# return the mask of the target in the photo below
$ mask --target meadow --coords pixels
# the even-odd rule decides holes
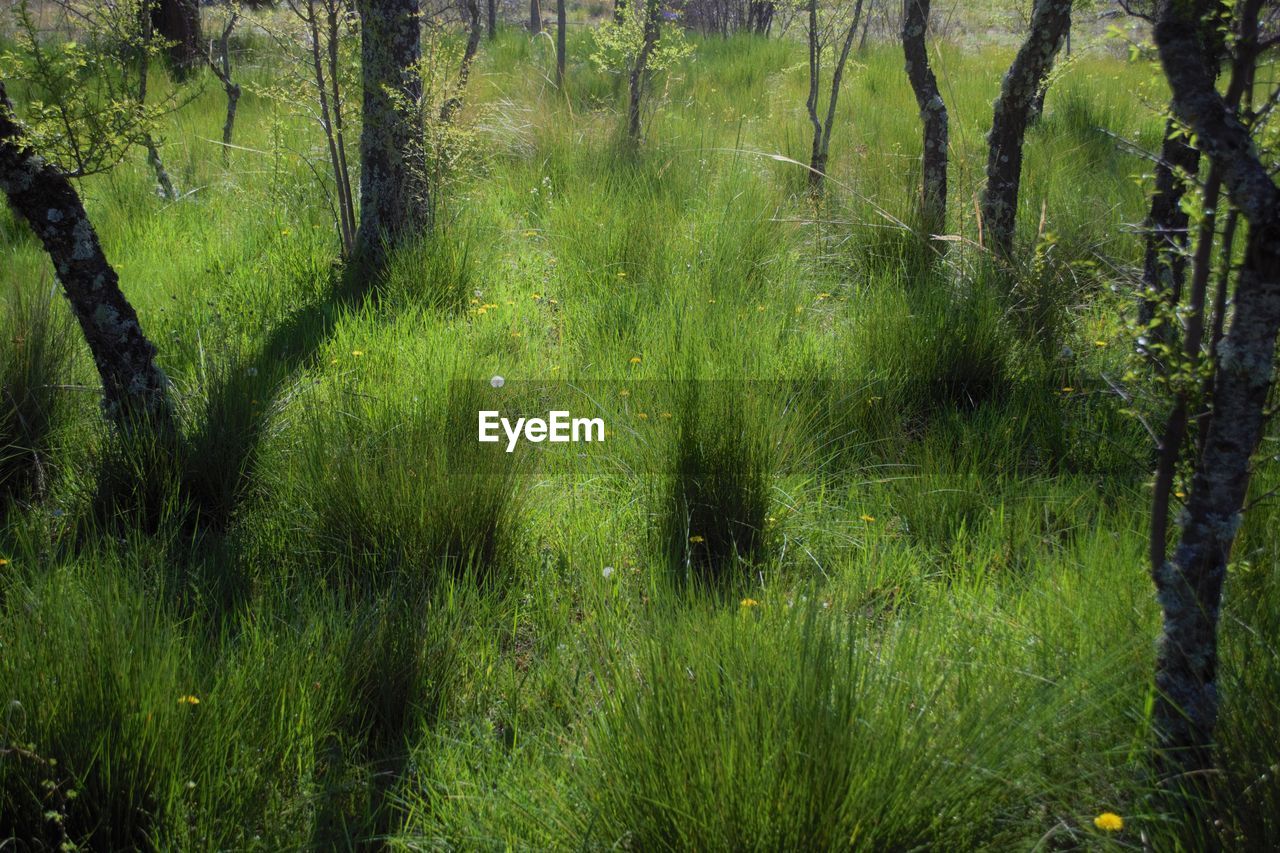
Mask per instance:
[[[184,450],[169,463],[110,432],[99,415],[96,378],[37,240],[0,210],[0,384],[31,411],[0,464],[0,702],[0,847],[211,849],[1056,849],[1268,849],[1280,844],[1280,663],[1275,460],[1261,462],[1225,592],[1219,774],[1211,781],[1216,827],[1188,825],[1154,791],[1148,762],[1158,608],[1145,567],[1153,445],[1141,422],[1157,405],[1132,377],[1134,283],[1152,166],[1137,152],[1158,149],[1167,94],[1152,64],[1096,38],[1061,62],[1028,145],[1019,229],[1026,265],[995,276],[981,254],[976,208],[993,101],[1011,54],[1007,47],[941,42],[933,55],[953,125],[948,240],[923,241],[910,229],[919,174],[919,121],[896,44],[875,42],[854,58],[839,108],[827,195],[808,195],[805,46],[795,39],[692,38],[694,53],[661,78],[640,153],[620,141],[626,82],[593,66],[586,27],[571,33],[566,91],[555,90],[552,42],[511,29],[481,47],[434,233],[396,255],[372,296],[352,297],[323,188],[309,165],[323,141],[315,125],[262,93],[281,73],[269,39],[240,35],[238,147],[221,156],[222,90],[210,76],[163,126],[163,155],[184,199],[159,199],[142,155],[78,187],[177,394]],[[458,456],[459,411],[495,374],[545,400],[587,389],[618,441],[587,453],[535,448],[510,458]],[[1118,832],[1094,824],[1107,811],[1124,817]]]

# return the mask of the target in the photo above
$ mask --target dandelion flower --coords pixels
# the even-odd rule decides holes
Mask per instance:
[[[0,567],[9,565],[10,560],[6,558],[0,558]]]
[[[1094,818],[1094,824],[1097,828],[1106,832],[1117,832],[1123,829],[1124,823],[1123,818],[1117,814],[1110,812],[1105,812]]]
[[[178,702],[181,704],[185,704],[194,706],[200,704],[201,700],[197,697],[193,695],[183,695],[178,698]]]
[[[607,566],[603,568],[602,573],[603,577],[606,579],[610,578],[614,572],[614,568],[611,566]]]
[[[351,354],[354,357],[361,357],[364,355],[364,351],[360,350],[353,350]]]
[[[1105,347],[1109,344],[1107,341],[1099,339],[1094,342],[1095,346],[1100,347]]]
[[[699,544],[705,542],[704,537],[698,535],[694,535],[689,538],[690,543]]]
[[[750,598],[745,598],[740,601],[740,606],[744,608],[749,608],[758,606],[760,604],[757,600]]]
[[[624,271],[620,271],[616,274],[618,278],[623,278],[627,277],[627,273]]]
[[[862,514],[860,517],[861,520],[868,523],[876,521],[875,517],[868,514]]]
[[[636,417],[642,420],[647,420],[649,416],[644,412],[638,412]]]
[[[638,356],[634,356],[630,358],[629,363],[635,365],[642,363],[642,358]]]

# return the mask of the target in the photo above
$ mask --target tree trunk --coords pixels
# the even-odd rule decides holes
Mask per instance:
[[[458,75],[451,94],[443,103],[440,110],[440,121],[446,124],[452,121],[462,105],[462,94],[468,82],[471,68],[478,50],[481,37],[481,26],[477,0],[465,0],[465,8],[468,16],[469,34],[460,63]]]
[[[497,0],[488,0],[487,5],[487,10],[488,36],[491,41],[497,38]]]
[[[1217,672],[1217,627],[1222,585],[1248,488],[1252,456],[1263,434],[1266,402],[1272,387],[1277,335],[1280,330],[1280,192],[1254,146],[1248,130],[1215,86],[1217,68],[1200,26],[1215,0],[1160,0],[1154,37],[1172,93],[1175,113],[1195,131],[1201,152],[1207,157],[1249,228],[1243,263],[1235,285],[1232,321],[1215,355],[1211,405],[1202,450],[1196,462],[1178,543],[1171,559],[1152,568],[1164,620],[1156,662],[1157,701],[1154,718],[1163,768],[1183,786],[1200,787],[1211,767],[1211,746],[1218,713]],[[1256,51],[1256,29],[1261,0],[1246,0],[1238,13],[1243,28],[1238,52]]]
[[[533,34],[541,33],[543,29],[542,24],[541,15],[540,0],[530,0],[529,32]]]
[[[920,112],[923,128],[921,224],[928,234],[940,234],[945,231],[946,215],[949,124],[947,109],[930,66],[925,38],[930,14],[930,0],[904,0],[902,39],[906,72],[912,86]]]
[[[1025,135],[1037,95],[1041,91],[1070,26],[1072,0],[1036,0],[1028,35],[1003,80],[1001,93],[995,104],[987,168],[987,184],[982,197],[982,224],[987,244],[1000,258],[1008,259],[1012,256]]]
[[[422,82],[417,68],[422,54],[418,0],[359,0],[358,7],[361,17],[363,93],[363,118],[361,131],[360,220],[356,238],[356,255],[364,262],[380,267],[387,249],[430,227],[430,191],[422,139]]]
[[[179,79],[184,79],[199,65],[203,63],[205,54],[202,45],[199,0],[155,0],[151,13],[152,23],[157,33],[169,43],[166,51],[171,69]]]
[[[1180,299],[1186,272],[1186,258],[1189,218],[1181,203],[1186,190],[1184,175],[1194,178],[1199,168],[1200,152],[1186,142],[1173,119],[1167,123],[1159,161],[1156,165],[1154,190],[1146,225],[1142,291],[1138,307],[1138,322],[1145,328],[1157,320],[1157,309],[1161,302],[1176,304]],[[1140,344],[1145,351],[1153,344],[1172,344],[1172,330],[1161,321],[1146,332]]]
[[[648,72],[648,60],[656,46],[660,32],[660,0],[645,0],[642,45],[630,72],[629,82],[628,137],[633,148],[639,146],[642,135],[641,116],[643,95]]]
[[[173,427],[166,376],[155,361],[156,350],[141,329],[136,313],[119,288],[118,276],[108,262],[77,193],[65,176],[23,143],[4,85],[0,80],[0,185],[14,210],[29,223],[47,251],[86,340],[103,384],[105,414],[116,422],[127,426],[140,419],[167,433]]]
[[[566,60],[566,0],[557,0],[556,78],[556,85],[558,89],[563,88]]]
[[[863,0],[858,0],[853,13],[853,18],[842,40],[841,49],[833,69],[831,85],[824,122],[819,116],[817,110],[821,88],[821,57],[822,51],[818,17],[818,0],[810,0],[808,8],[809,22],[809,58],[810,84],[806,107],[814,133],[810,157],[809,182],[811,190],[816,194],[823,191],[829,153],[830,142],[844,70],[856,35],[863,11]]]

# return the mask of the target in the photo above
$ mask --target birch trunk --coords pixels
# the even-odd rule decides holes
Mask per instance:
[[[923,126],[922,183],[921,219],[924,229],[931,235],[945,232],[946,220],[949,123],[947,110],[929,61],[925,38],[930,14],[930,0],[904,0],[902,39],[906,71],[916,98]]]
[[[1072,0],[1035,0],[1028,35],[1002,82],[1001,94],[995,102],[987,168],[987,184],[982,197],[982,224],[987,245],[1000,257],[1007,259],[1012,256],[1025,136],[1035,104],[1070,27]]]
[[[422,136],[422,84],[418,66],[422,55],[418,0],[359,0],[362,42],[363,118],[361,131],[360,220],[356,240],[356,254],[365,262],[379,267],[387,249],[430,226],[430,200]]]
[[[156,349],[143,333],[135,311],[120,289],[117,274],[107,261],[95,231],[76,192],[65,176],[24,143],[4,86],[0,80],[0,186],[15,211],[28,222],[52,260],[59,281],[82,330],[103,385],[105,415],[126,427],[140,420],[165,433],[173,429],[167,378],[155,361]]]

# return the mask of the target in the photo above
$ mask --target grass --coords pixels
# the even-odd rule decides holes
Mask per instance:
[[[1163,98],[1149,68],[1087,43],[1050,91],[1045,116],[1029,138],[1019,237],[1026,268],[993,277],[974,248],[985,130],[1009,49],[941,43],[936,62],[953,121],[949,250],[938,258],[911,231],[919,129],[896,47],[874,42],[850,70],[833,138],[830,192],[817,203],[803,189],[806,139],[804,52],[793,41],[710,38],[665,79],[638,158],[618,147],[624,85],[590,66],[587,33],[572,33],[566,93],[550,85],[551,52],[515,30],[483,44],[465,108],[466,149],[438,212],[439,232],[392,258],[386,282],[366,300],[345,293],[329,209],[300,153],[320,150],[318,130],[261,94],[282,69],[265,38],[243,40],[237,148],[222,165],[220,87],[207,84],[163,129],[165,161],[187,200],[158,200],[141,156],[79,185],[107,252],[175,384],[182,436],[158,469],[154,448],[119,445],[92,408],[93,374],[35,241],[0,210],[4,328],[0,365],[6,406],[0,551],[0,838],[47,846],[268,849],[384,845],[404,849],[1119,848],[1269,847],[1277,844],[1277,685],[1274,503],[1260,502],[1245,525],[1226,591],[1217,829],[1166,814],[1146,772],[1156,611],[1144,565],[1150,442],[1099,377],[1124,372],[1128,298],[1148,166],[1098,128],[1153,148],[1162,121],[1133,97]],[[474,412],[497,374],[530,406],[569,399],[603,413],[612,436],[601,449],[479,453],[469,439]],[[1107,836],[1091,820],[1105,810],[1124,815],[1126,829]],[[1257,494],[1274,487],[1274,465],[1262,462]]]

